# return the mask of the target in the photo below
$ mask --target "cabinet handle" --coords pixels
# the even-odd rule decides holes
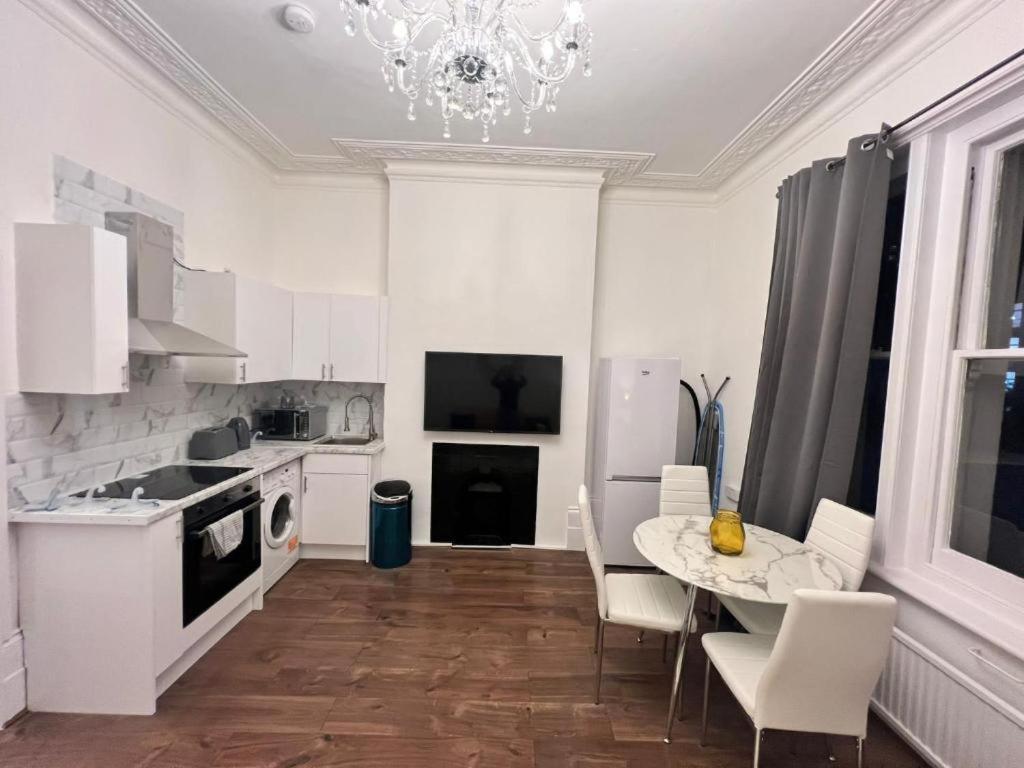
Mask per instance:
[[[241,382],[246,382],[246,363],[242,361],[241,366]]]
[[[326,363],[322,363],[321,368],[321,379],[324,380],[326,379]]]
[[[178,543],[182,542],[184,537],[183,530],[183,518],[179,517],[176,524],[177,532],[176,539]]]
[[[303,478],[303,492],[304,494],[308,492],[308,475],[304,475]]]
[[[121,368],[122,374],[122,389],[127,391],[129,388],[129,368],[128,364],[124,364]]]
[[[334,364],[333,361],[330,365],[330,379],[334,381]]]

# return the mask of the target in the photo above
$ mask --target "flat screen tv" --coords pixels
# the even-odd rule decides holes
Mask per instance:
[[[562,356],[436,352],[427,351],[425,357],[424,429],[428,431],[469,431],[476,432],[560,434]]]

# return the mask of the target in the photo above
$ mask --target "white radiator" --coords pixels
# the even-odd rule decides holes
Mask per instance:
[[[1019,712],[897,628],[889,659],[875,693],[873,704],[875,712],[937,768],[1020,768],[1024,763],[1024,723]],[[870,739],[866,746],[870,764]]]

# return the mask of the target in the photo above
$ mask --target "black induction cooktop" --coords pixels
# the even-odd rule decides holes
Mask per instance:
[[[141,498],[149,499],[170,500],[180,499],[247,472],[251,468],[181,465],[172,465],[155,469],[147,472],[106,483],[104,491],[95,493],[96,497],[115,498],[130,498],[137,487],[142,489]],[[77,496],[87,495],[83,492]]]

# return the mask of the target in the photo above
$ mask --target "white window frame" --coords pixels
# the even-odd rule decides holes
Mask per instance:
[[[909,139],[909,165],[889,382],[876,515],[876,536],[870,571],[1023,660],[1020,637],[1024,635],[1024,580],[949,548],[948,541],[959,444],[960,417],[967,361],[981,357],[1024,359],[1024,350],[978,350],[980,322],[988,298],[984,290],[991,261],[990,239],[1000,152],[1024,140],[1024,89],[1018,83],[1016,99],[1003,92],[991,101],[953,109]],[[958,329],[960,312],[967,321]],[[972,199],[971,166],[975,168]]]

